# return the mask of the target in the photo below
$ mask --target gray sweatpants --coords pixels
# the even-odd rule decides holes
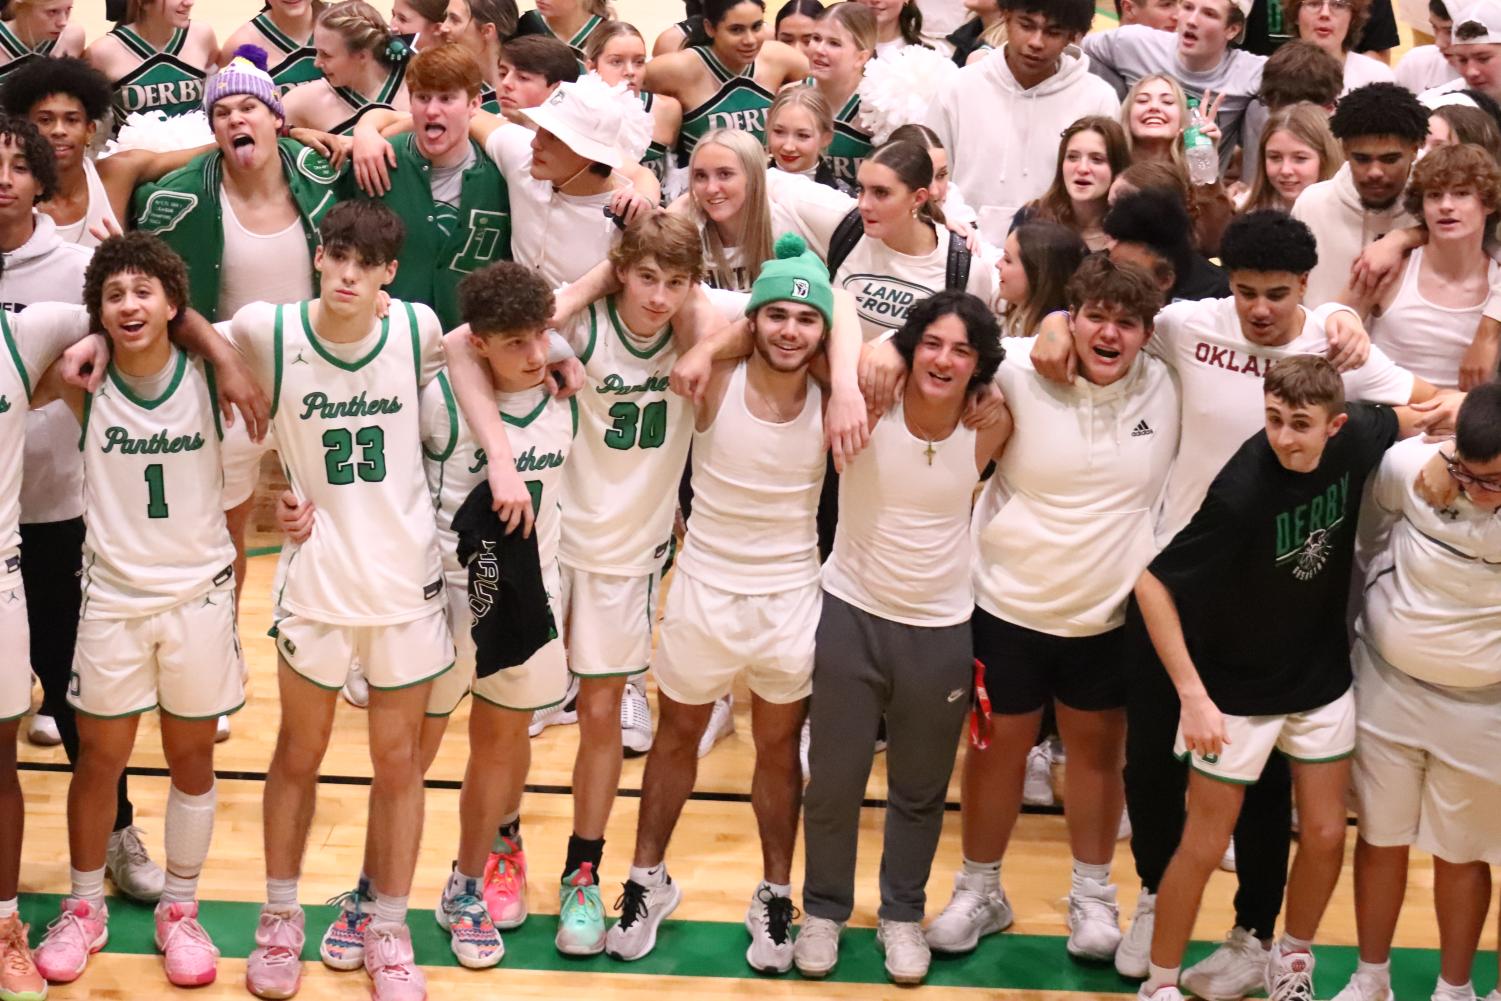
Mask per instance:
[[[810,779],[803,805],[805,836],[804,910],[810,915],[843,922],[853,913],[857,837],[862,803],[874,755],[874,744],[882,715],[886,718],[888,792],[880,877],[881,919],[920,922],[924,915],[926,886],[942,826],[947,788],[972,687],[972,642],[970,624],[931,628],[904,625],[867,613],[825,592],[817,635],[811,711]]]

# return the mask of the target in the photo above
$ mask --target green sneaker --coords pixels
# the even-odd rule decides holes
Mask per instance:
[[[559,925],[555,940],[558,951],[567,955],[587,956],[600,954],[605,948],[606,931],[603,907],[599,889],[595,882],[592,864],[587,862],[563,879],[560,891]]]

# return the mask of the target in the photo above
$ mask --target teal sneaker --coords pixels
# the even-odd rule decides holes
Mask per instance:
[[[478,880],[469,880],[458,892],[450,893],[454,888],[451,883],[446,889],[435,914],[438,925],[450,933],[451,949],[461,965],[467,968],[480,969],[492,967],[500,963],[504,955],[503,942],[479,894]]]
[[[560,891],[559,925],[555,941],[558,951],[566,955],[587,956],[600,954],[605,948],[606,930],[602,900],[594,878],[593,865],[587,862],[563,879]]]

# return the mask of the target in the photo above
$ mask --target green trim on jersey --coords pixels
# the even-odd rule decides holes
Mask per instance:
[[[764,145],[766,137],[766,114],[774,100],[773,94],[754,79],[755,63],[749,64],[738,73],[731,73],[707,47],[697,46],[687,50],[698,54],[711,74],[721,85],[708,100],[693,109],[683,113],[678,140],[679,161],[685,164],[700,139],[710,131],[720,127],[738,129],[752,133]]]
[[[578,433],[579,425],[579,405],[577,395],[569,396],[568,400],[570,407],[572,427],[571,434],[571,438],[576,438]]]
[[[275,311],[275,316],[273,330],[273,357],[274,363],[273,386],[270,402],[270,416],[273,420],[276,417],[281,389],[283,372],[283,318],[284,304],[277,304]]]
[[[315,65],[316,54],[311,35],[301,44],[281,30],[271,18],[268,12],[264,11],[253,18],[250,23],[278,51],[274,54],[282,57],[280,61],[268,67],[268,72],[282,93],[299,84],[320,79],[322,74]]]
[[[29,47],[4,23],[0,21],[0,50],[11,58],[0,69],[0,79],[36,59],[50,56],[55,48],[57,39],[45,39],[34,47]]]
[[[188,38],[188,29],[176,28],[164,48],[158,50],[127,26],[118,25],[108,33],[142,62],[112,84],[117,124],[123,123],[130,113],[160,110],[169,117],[184,114],[200,108],[208,72],[203,68],[191,65],[179,57]]]
[[[429,459],[441,463],[445,462],[452,456],[458,441],[458,430],[457,405],[446,372],[440,370],[435,377],[443,395],[448,421],[448,441],[442,453],[433,453],[423,442],[423,452]]]
[[[86,442],[87,432],[92,410],[93,393],[85,393],[83,400],[82,417],[80,424],[81,433],[79,437],[78,446],[79,451],[83,452]]]
[[[206,360],[203,364],[203,371],[210,398],[210,404],[213,415],[217,437],[222,443],[223,435],[222,415],[219,404],[219,398],[217,382],[214,366]],[[244,419],[243,413],[240,419]]]
[[[609,319],[626,350],[636,357],[642,359],[650,359],[660,352],[672,337],[672,328],[670,324],[664,327],[655,342],[643,349],[638,349],[632,342],[632,335],[620,320],[616,311],[613,297],[606,298],[606,306]]]
[[[527,35],[539,35],[560,41],[569,46],[573,51],[581,73],[587,71],[584,47],[591,35],[604,23],[605,19],[597,15],[591,15],[581,28],[568,39],[563,38],[555,32],[538,11],[530,10],[521,15],[517,22],[516,37]]]
[[[114,362],[110,362],[107,368],[108,378],[126,399],[136,406],[147,411],[154,410],[172,396],[181,382],[186,368],[187,354],[177,348],[175,368],[169,383],[161,395],[154,399],[148,400],[137,395],[124,380]]]
[[[871,134],[860,128],[861,97],[857,92],[852,94],[845,104],[834,117],[834,137],[824,155],[833,171],[835,180],[842,181],[853,185],[857,183],[857,174],[860,164],[871,155],[874,148]]]
[[[402,62],[393,67],[374,99],[368,99],[351,87],[333,87],[333,92],[355,113],[327,131],[337,135],[352,135],[355,127],[361,118],[372,109],[391,109],[393,100],[403,83],[407,62]]]
[[[598,329],[596,303],[592,303],[587,309],[589,320],[589,337],[584,351],[578,355],[580,363],[586,365],[591,357],[597,342]]]
[[[377,343],[364,357],[352,362],[346,362],[330,352],[325,348],[316,334],[310,320],[310,301],[304,301],[298,304],[301,324],[304,334],[316,353],[326,361],[338,368],[352,372],[357,371],[376,357],[386,344],[389,332],[389,315],[380,319],[380,336]],[[280,387],[278,382],[277,390],[279,394]],[[410,304],[406,305],[410,313]]]
[[[4,341],[26,393],[28,400],[33,392],[26,369],[7,316],[4,312],[0,310],[0,336],[3,336]]]
[[[480,109],[489,113],[497,115],[502,114],[498,93],[487,83],[483,83],[480,92]]]
[[[115,36],[117,40],[134,54],[144,60],[160,53],[175,56],[179,55],[186,42],[188,35],[187,29],[176,27],[165,46],[159,50],[130,27],[122,24],[114,27],[108,34]]]
[[[541,399],[531,412],[523,417],[516,418],[500,410],[500,416],[505,424],[519,428],[524,428],[530,425],[544,410],[552,398],[544,390]]]
[[[420,389],[421,385],[422,365],[421,343],[416,314],[411,302],[403,301],[408,320],[412,351],[412,356],[414,367],[414,380]],[[382,344],[385,339],[383,334]]]

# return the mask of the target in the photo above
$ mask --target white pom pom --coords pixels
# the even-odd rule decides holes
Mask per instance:
[[[892,131],[904,125],[921,122],[934,98],[950,75],[959,69],[952,60],[931,49],[919,46],[907,46],[894,54],[873,59],[867,63],[858,91],[861,99],[861,127],[870,134],[877,145],[886,141]]]
[[[215,139],[206,115],[200,109],[170,117],[159,110],[136,112],[129,116],[116,137],[108,142],[99,157],[106,157],[116,152],[133,149],[143,149],[161,153],[214,144]]]
[[[647,111],[639,95],[632,92],[624,82],[613,85],[606,84],[598,74],[590,72],[571,85],[576,94],[582,92],[590,99],[607,101],[613,108],[617,123],[616,145],[626,163],[638,164],[652,141],[653,121],[651,113]]]

